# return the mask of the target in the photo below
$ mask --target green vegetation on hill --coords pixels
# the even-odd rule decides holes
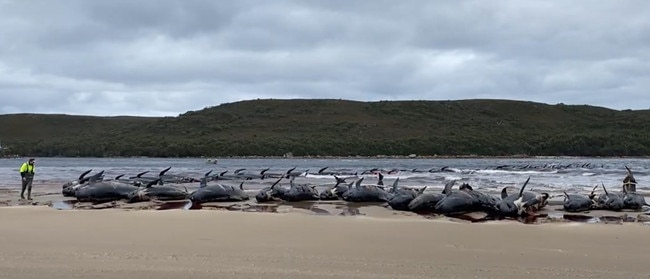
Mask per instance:
[[[577,156],[644,156],[650,154],[650,110],[634,111],[629,110],[621,111],[592,106],[558,105],[506,100],[412,101],[361,102],[341,100],[254,100],[229,103],[196,111],[191,111],[175,117],[100,117],[34,114],[0,115],[0,139],[3,145],[11,147],[11,153],[34,156],[150,156],[163,157],[210,156],[278,156],[290,152],[297,156],[313,155],[336,156],[359,155],[363,156],[386,155],[473,155],[496,156],[520,155]]]

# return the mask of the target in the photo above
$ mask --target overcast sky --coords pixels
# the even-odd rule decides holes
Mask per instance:
[[[308,1],[118,0],[102,1],[74,0],[0,0],[0,114],[26,112],[102,115],[125,115],[170,116],[227,102],[259,98],[328,98],[361,100],[444,100],[487,98],[527,100],[547,103],[588,104],[618,109],[650,109],[650,1],[516,1],[427,1],[390,0],[354,1]]]

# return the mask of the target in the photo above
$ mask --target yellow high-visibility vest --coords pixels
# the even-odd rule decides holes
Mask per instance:
[[[24,163],[23,163],[20,169],[20,173],[26,172],[32,174],[34,174],[34,165],[31,165],[26,162]]]

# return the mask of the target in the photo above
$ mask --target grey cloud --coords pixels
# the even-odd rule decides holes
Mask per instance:
[[[107,115],[173,115],[225,102],[259,98],[334,98],[369,100],[501,98],[556,103],[599,105],[619,109],[650,109],[645,91],[650,83],[648,61],[650,57],[650,4],[645,1],[375,1],[151,1],[32,1],[0,0],[0,113],[36,112]]]

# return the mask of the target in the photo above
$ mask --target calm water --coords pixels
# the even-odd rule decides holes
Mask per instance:
[[[462,180],[478,187],[500,189],[505,186],[519,186],[531,175],[530,185],[535,189],[548,188],[554,189],[585,190],[602,183],[611,188],[619,189],[626,174],[625,164],[634,171],[639,189],[650,190],[645,182],[650,180],[650,159],[555,158],[533,159],[219,159],[218,164],[208,164],[205,159],[130,158],[37,158],[37,181],[52,181],[61,182],[77,178],[81,172],[92,168],[94,172],[104,170],[107,178],[122,174],[132,176],[140,172],[150,170],[152,175],[167,167],[173,167],[167,174],[180,174],[199,178],[210,169],[216,172],[227,170],[232,171],[243,168],[251,172],[258,172],[263,169],[270,168],[269,172],[280,173],[297,166],[296,171],[309,172],[296,180],[324,185],[335,181],[331,176],[313,174],[321,168],[327,167],[331,170],[363,171],[375,168],[388,170],[396,169],[401,171],[385,175],[385,183],[390,184],[396,177],[400,177],[400,185],[441,187],[447,180]],[[0,159],[0,184],[4,187],[18,187],[20,179],[18,169],[25,159]],[[246,183],[250,189],[258,188],[271,182],[271,178],[263,181],[251,181]],[[364,175],[369,184],[376,180],[376,175]],[[448,167],[447,171],[439,171],[444,167]]]

